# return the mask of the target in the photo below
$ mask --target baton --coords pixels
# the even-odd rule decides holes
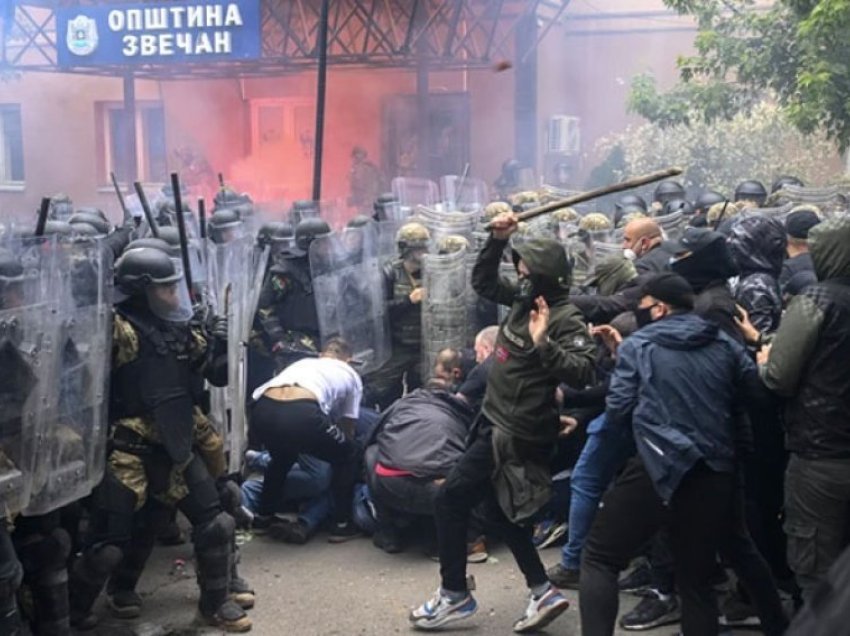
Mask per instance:
[[[182,199],[178,174],[176,172],[171,174],[171,180],[174,197],[181,252],[184,269],[184,274],[190,296],[192,295],[193,287],[188,247],[188,243],[182,204]]]
[[[133,220],[133,217],[128,210],[122,193],[120,189],[114,172],[110,172],[110,177],[120,205],[125,223],[129,220]]]
[[[44,236],[51,198],[45,197],[42,199],[38,215],[36,228],[35,231],[35,236],[39,237]]]
[[[150,206],[145,193],[140,182],[136,181],[134,184],[134,188],[137,194],[152,235],[156,238],[160,238],[159,229],[153,217]]]

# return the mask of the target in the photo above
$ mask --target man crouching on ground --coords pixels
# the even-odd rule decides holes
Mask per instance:
[[[514,247],[512,255],[520,279],[516,286],[498,277],[500,258],[518,224],[514,213],[503,213],[491,221],[491,235],[480,254],[473,272],[473,288],[484,298],[512,308],[499,330],[481,414],[474,425],[466,451],[452,469],[436,498],[436,517],[442,582],[434,596],[412,612],[409,619],[415,628],[429,630],[472,616],[478,607],[466,584],[466,548],[467,526],[471,509],[483,500],[487,513],[488,527],[502,536],[526,579],[531,594],[525,613],[514,625],[514,631],[522,633],[537,630],[550,623],[568,607],[568,602],[550,583],[532,542],[531,517],[549,500],[551,485],[548,462],[561,427],[554,393],[560,381],[581,388],[593,381],[594,349],[577,309],[567,302],[571,271],[562,245],[551,239],[532,239]]]

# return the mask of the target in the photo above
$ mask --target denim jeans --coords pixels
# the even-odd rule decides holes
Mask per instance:
[[[331,465],[310,455],[302,454],[287,475],[280,507],[284,508],[286,503],[298,500],[306,500],[318,497],[326,493],[330,485],[331,477]],[[242,484],[242,501],[244,506],[256,514],[259,510],[259,504],[264,482],[259,479],[249,479]],[[270,453],[264,452],[251,463],[258,470],[265,470],[271,460]]]
[[[570,569],[579,569],[582,549],[591,527],[602,496],[618,471],[635,450],[631,429],[621,429],[613,430],[606,425],[604,413],[589,423],[587,440],[571,475],[571,494],[568,524],[568,542],[563,546],[561,560],[563,567]]]

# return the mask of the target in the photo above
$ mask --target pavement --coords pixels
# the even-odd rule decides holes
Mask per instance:
[[[402,554],[390,555],[373,547],[370,539],[362,538],[331,546],[321,534],[302,547],[283,544],[266,537],[242,535],[240,574],[252,584],[256,592],[256,607],[250,611],[254,635],[335,636],[413,634],[407,621],[408,611],[428,598],[438,586],[438,565],[414,547]],[[103,604],[99,611],[103,618],[99,629],[86,633],[93,636],[179,636],[220,634],[219,630],[200,626],[196,618],[197,590],[189,543],[182,546],[157,548],[138,587],[144,601],[141,618],[133,622],[112,620]],[[449,633],[489,635],[512,634],[512,624],[524,611],[527,591],[522,578],[506,548],[497,545],[488,562],[468,566],[477,581],[478,615],[459,624]],[[544,632],[553,636],[580,636],[577,593],[566,591],[572,607]],[[648,636],[672,636],[679,627],[674,625],[643,632]],[[548,566],[558,561],[558,549],[542,550],[543,562]],[[639,600],[630,595],[621,595],[621,614],[632,607]],[[734,634],[758,635],[759,631],[738,631]],[[617,636],[634,632],[616,631]]]

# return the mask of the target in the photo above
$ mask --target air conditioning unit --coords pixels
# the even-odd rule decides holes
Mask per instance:
[[[548,125],[548,135],[547,152],[550,154],[558,154],[568,156],[574,156],[579,154],[580,150],[580,118],[566,115],[557,115],[550,118]]]

